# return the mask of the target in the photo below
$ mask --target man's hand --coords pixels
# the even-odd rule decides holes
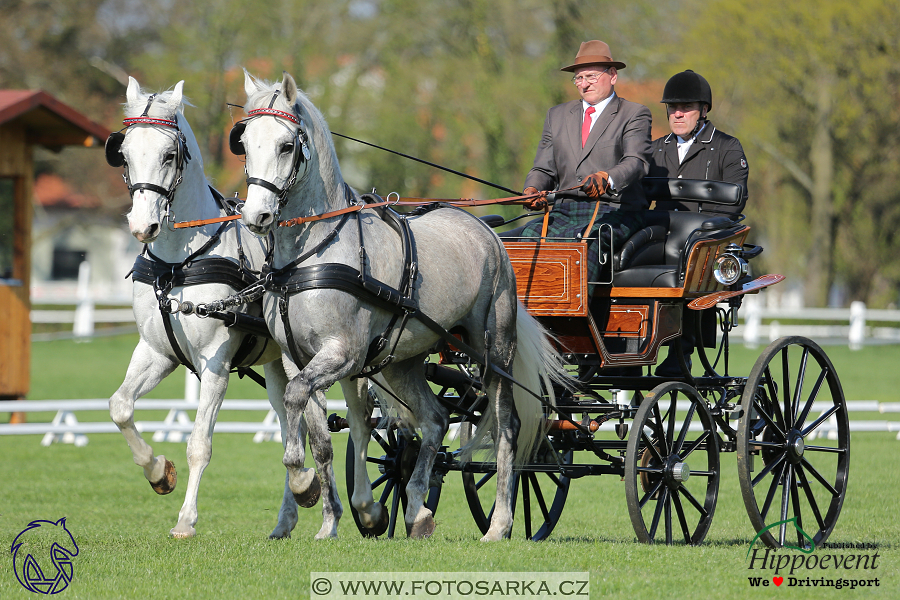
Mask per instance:
[[[580,189],[589,197],[593,199],[599,199],[606,191],[608,187],[609,177],[606,171],[599,171],[588,176],[584,181]]]
[[[546,208],[547,204],[546,195],[538,196],[529,200],[525,205],[530,210],[542,210]],[[525,196],[536,195],[540,193],[536,188],[530,186],[524,189],[523,194]]]

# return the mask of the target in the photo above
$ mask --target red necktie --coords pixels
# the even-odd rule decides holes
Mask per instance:
[[[584,116],[584,120],[582,126],[582,147],[584,147],[590,132],[591,126],[591,115],[595,112],[595,108],[591,106],[586,109]]]

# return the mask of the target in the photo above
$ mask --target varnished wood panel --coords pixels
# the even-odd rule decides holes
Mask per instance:
[[[0,357],[0,397],[23,397],[28,393],[30,378],[30,343],[31,325],[30,321],[28,288],[24,286],[9,286],[0,284]]]
[[[551,243],[505,242],[504,244],[515,272],[518,296],[532,316],[586,316],[588,308],[586,265],[587,256],[586,243]]]
[[[630,305],[628,306],[614,306],[609,309],[608,319],[605,330],[601,332],[604,337],[647,337],[649,306]]]

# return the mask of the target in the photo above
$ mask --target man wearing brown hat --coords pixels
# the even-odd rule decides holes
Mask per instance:
[[[614,233],[613,245],[616,249],[643,225],[642,211],[649,207],[639,182],[648,172],[651,135],[651,114],[648,107],[619,98],[614,90],[618,70],[625,68],[625,63],[613,60],[608,44],[595,40],[582,43],[573,63],[560,70],[574,73],[573,81],[582,98],[552,107],[548,112],[533,167],[525,179],[525,194],[579,187],[590,198],[600,203],[598,218],[591,232],[584,231],[594,213],[596,202],[558,201],[551,212],[548,237],[595,237],[600,222],[611,224]],[[596,244],[589,244],[589,278],[595,282],[600,272]],[[541,225],[539,221],[526,224],[521,236],[540,236]],[[606,240],[601,240],[606,253]]]

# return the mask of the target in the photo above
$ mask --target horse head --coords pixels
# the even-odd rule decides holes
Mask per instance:
[[[112,166],[125,168],[124,176],[132,201],[132,207],[127,216],[131,233],[141,243],[150,243],[158,237],[169,213],[176,189],[183,179],[185,168],[193,158],[202,171],[198,148],[192,132],[182,114],[184,100],[182,91],[184,82],[180,81],[172,90],[156,94],[149,94],[142,91],[137,81],[130,76],[126,94],[124,129],[109,136],[106,146],[107,162]]]
[[[257,235],[265,235],[275,226],[284,211],[309,213],[318,209],[314,201],[287,208],[293,198],[301,196],[315,198],[342,181],[329,130],[321,114],[297,86],[291,74],[284,73],[281,84],[269,84],[255,78],[245,71],[245,90],[247,97],[247,118],[234,125],[228,141],[232,152],[238,155],[246,155],[247,199],[242,211],[244,224]]]

